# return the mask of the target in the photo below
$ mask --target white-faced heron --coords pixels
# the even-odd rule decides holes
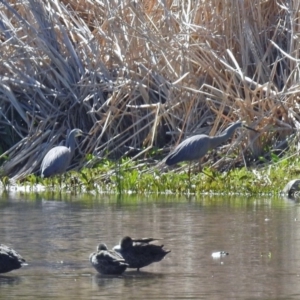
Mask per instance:
[[[50,177],[55,175],[64,173],[69,166],[75,150],[75,137],[84,135],[88,135],[88,134],[79,129],[75,128],[75,129],[71,130],[67,138],[65,146],[57,146],[48,151],[43,160],[41,166],[41,177]]]
[[[240,121],[239,121],[232,124],[218,136],[210,136],[203,134],[193,136],[186,139],[173,149],[165,159],[165,163],[168,165],[173,165],[183,161],[189,161],[200,160],[210,149],[214,149],[222,143],[228,140],[232,136],[234,132],[237,128],[244,127],[250,130],[257,131],[245,125]]]

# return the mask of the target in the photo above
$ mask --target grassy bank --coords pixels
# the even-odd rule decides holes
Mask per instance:
[[[107,161],[100,163],[97,167],[91,168],[84,168],[78,172],[74,171],[69,172],[61,177],[57,176],[52,178],[42,179],[38,176],[31,174],[24,179],[16,182],[20,186],[27,186],[27,191],[42,190],[49,191],[78,193],[89,192],[95,194],[112,193],[122,195],[128,194],[147,195],[187,195],[192,194],[196,195],[207,194],[240,195],[248,196],[252,195],[267,195],[274,196],[279,194],[287,183],[291,180],[300,177],[299,157],[289,157],[264,166],[247,168],[243,167],[221,172],[217,171],[211,167],[204,168],[204,172],[210,176],[198,172],[198,167],[194,164],[190,177],[188,175],[188,164],[183,164],[179,167],[169,171],[165,165],[158,169],[155,164],[138,164],[133,162],[128,159],[124,159],[118,163]],[[10,185],[9,181],[2,177],[2,182],[8,190]]]
[[[59,1],[37,0],[19,1],[4,1],[0,3],[1,22],[0,27],[0,130],[1,134],[0,151],[1,175],[14,181],[28,179],[30,174],[36,174],[47,151],[65,140],[67,132],[73,128],[79,128],[92,135],[81,140],[73,161],[73,167],[81,172],[74,176],[86,187],[97,185],[97,189],[136,191],[215,191],[228,190],[240,190],[236,183],[242,184],[243,192],[256,190],[268,192],[282,186],[282,181],[276,179],[277,168],[286,163],[283,157],[296,155],[298,139],[297,130],[300,126],[299,100],[300,92],[298,59],[299,53],[299,1],[290,1],[288,7],[275,1],[238,1],[234,0],[180,1],[87,1],[77,0]],[[240,119],[259,132],[244,132],[236,135],[218,150],[216,155],[208,155],[205,159],[206,172],[215,174],[215,181],[201,174],[193,175],[189,181],[185,172],[167,173],[161,169],[161,160],[171,149],[185,138],[198,133],[217,135],[231,123]],[[117,171],[113,165],[104,172],[105,164],[127,158],[128,162]],[[257,162],[270,163],[270,171],[275,170],[274,176],[268,174],[269,167],[257,169]],[[292,169],[296,159],[292,159],[288,168]],[[153,163],[143,164],[150,157]]]

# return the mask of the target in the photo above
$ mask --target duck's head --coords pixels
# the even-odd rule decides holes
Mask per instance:
[[[126,237],[123,237],[120,243],[120,245],[122,249],[126,249],[132,247],[133,243],[133,241],[131,237],[127,236],[124,236]]]
[[[97,247],[97,251],[106,250],[108,250],[107,245],[104,243],[100,243]]]

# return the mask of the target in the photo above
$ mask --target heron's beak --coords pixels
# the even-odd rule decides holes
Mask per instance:
[[[243,124],[243,126],[241,126],[249,130],[253,131],[257,133],[258,133],[260,132],[256,130]]]
[[[88,133],[84,132],[82,132],[82,136],[87,136],[91,137],[92,135]]]

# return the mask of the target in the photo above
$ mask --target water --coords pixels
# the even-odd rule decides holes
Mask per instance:
[[[29,265],[6,274],[0,274],[0,299],[173,299],[300,299],[300,207],[298,203],[282,199],[259,198],[255,199],[228,198],[178,198],[172,197],[156,199],[142,197],[119,199],[112,196],[69,196],[57,200],[49,196],[46,200],[38,195],[22,196],[14,194],[0,197],[0,242],[11,246],[25,258]],[[121,276],[105,276],[98,274],[89,263],[89,253],[94,252],[98,242],[104,242],[112,248],[124,234],[134,237],[163,237],[164,248],[172,250],[164,260],[144,268],[140,272],[130,269]],[[210,254],[224,250],[230,255],[215,260]]]

